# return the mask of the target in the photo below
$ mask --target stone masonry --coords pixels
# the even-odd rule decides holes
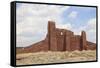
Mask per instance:
[[[32,46],[21,48],[17,48],[17,52],[20,53],[32,52],[45,51],[69,51],[80,50],[78,51],[87,50],[95,50],[96,48],[96,44],[88,41],[86,39],[86,32],[84,31],[81,32],[81,35],[73,35],[75,34],[71,31],[66,29],[62,29],[56,28],[55,24],[56,23],[52,21],[48,21],[48,31],[47,35],[45,39],[35,44],[30,45]]]

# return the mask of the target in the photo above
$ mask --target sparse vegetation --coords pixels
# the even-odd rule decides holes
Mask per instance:
[[[39,64],[54,63],[69,62],[85,61],[92,61],[96,60],[96,50],[86,50],[88,51],[82,50],[84,51],[75,51],[67,52],[69,51],[60,52],[56,51],[58,52],[47,51],[49,52],[41,52],[31,53],[17,54],[16,59],[17,65],[22,65],[35,64]]]

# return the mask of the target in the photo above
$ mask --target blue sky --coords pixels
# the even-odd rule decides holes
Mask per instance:
[[[63,19],[63,23],[66,23],[66,21],[70,21],[68,22],[72,23],[73,27],[77,28],[78,27],[83,27],[81,26],[86,25],[88,20],[94,18],[96,18],[96,8],[90,7],[82,7],[72,6],[67,10],[66,10],[62,13],[61,18]],[[72,12],[74,12],[72,11],[77,12],[77,17],[73,18],[69,18],[69,16],[68,15]],[[76,26],[76,24],[77,24],[77,25]]]
[[[96,8],[92,7],[87,7],[71,6],[65,6],[51,5],[47,5],[33,4],[17,3],[17,13],[16,11],[17,15],[16,13],[17,23],[17,47],[23,47],[28,46],[32,44],[40,41],[44,39],[45,39],[47,32],[47,28],[48,20],[51,20],[56,22],[56,27],[59,28],[67,29],[72,31],[76,33],[74,34],[79,34],[79,36],[82,30],[86,31],[87,36],[87,40],[92,42],[96,42]]]

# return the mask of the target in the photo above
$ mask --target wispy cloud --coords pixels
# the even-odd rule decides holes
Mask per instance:
[[[88,20],[86,24],[87,25],[81,26],[83,27],[79,27],[76,29],[72,28],[72,29],[75,33],[76,35],[78,35],[76,34],[81,35],[81,31],[85,31],[86,32],[87,40],[92,42],[96,43],[96,18],[92,18]]]
[[[18,36],[17,40],[17,44],[18,42],[17,46],[28,46],[39,41],[43,40],[45,37],[47,33],[47,28],[48,20],[52,20],[58,23],[57,24],[57,25],[61,24],[62,21],[61,20],[60,16],[63,11],[69,8],[68,6],[63,7],[61,6],[47,5],[31,4],[21,4],[20,7],[17,8],[17,38]],[[31,35],[31,38],[28,36]],[[18,3],[17,5],[19,5]]]
[[[33,4],[17,3],[17,47],[23,47],[28,46],[35,43],[40,41],[44,39],[45,39],[47,32],[47,28],[48,20],[51,20],[56,22],[56,27],[58,28],[62,28],[71,30],[75,32],[75,34],[81,34],[79,33],[83,30],[85,30],[87,34],[87,38],[90,42],[91,41],[95,42],[96,37],[94,36],[96,36],[95,32],[96,28],[95,23],[96,23],[95,19],[96,20],[95,16],[91,16],[93,15],[93,13],[86,16],[85,13],[86,13],[85,10],[88,11],[85,7],[84,11],[85,12],[83,12],[79,10],[80,8],[76,10],[75,9],[77,8],[72,7],[74,8],[67,6],[51,5],[47,5]],[[62,14],[66,14],[67,15],[62,16]],[[85,20],[85,22],[86,23],[82,23],[82,21],[84,21]],[[86,20],[85,19],[85,18],[83,17],[87,17]],[[69,12],[68,14],[65,13]],[[65,22],[63,21],[64,19],[65,21]],[[70,19],[72,21],[69,21]],[[76,21],[77,19],[78,23]],[[67,20],[68,18],[69,20]],[[83,25],[80,25],[81,24]]]
[[[87,38],[88,42],[90,39],[91,41],[96,43],[96,18],[94,18],[90,19],[87,23],[87,24],[84,28],[87,33]]]
[[[78,13],[79,12],[73,11],[69,14],[69,16],[67,17],[72,18],[76,18]]]

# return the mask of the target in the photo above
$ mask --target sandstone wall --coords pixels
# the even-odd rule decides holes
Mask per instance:
[[[70,31],[66,30],[65,43],[66,43],[65,46],[66,49],[64,50],[71,51],[71,37],[73,37],[74,33]]]
[[[81,40],[82,50],[87,50],[87,44],[86,39],[86,35],[85,31],[82,31],[81,36]]]
[[[22,53],[20,52],[26,53],[31,52],[46,51],[68,51],[81,50],[79,51],[84,50],[92,50],[96,49],[96,44],[91,42],[88,42],[86,39],[86,35],[85,31],[83,31],[81,32],[81,36],[79,35],[74,35],[74,33],[73,32],[69,30],[56,28],[55,24],[56,23],[52,21],[48,21],[48,32],[46,38],[42,41],[39,42],[35,44],[30,45],[32,46],[22,48],[18,48],[17,51],[17,52]]]
[[[57,43],[56,32],[56,28],[55,30],[56,26],[55,28],[55,22],[49,21],[48,24],[48,30],[49,42],[49,50],[56,51],[57,51],[57,44],[56,41]]]

